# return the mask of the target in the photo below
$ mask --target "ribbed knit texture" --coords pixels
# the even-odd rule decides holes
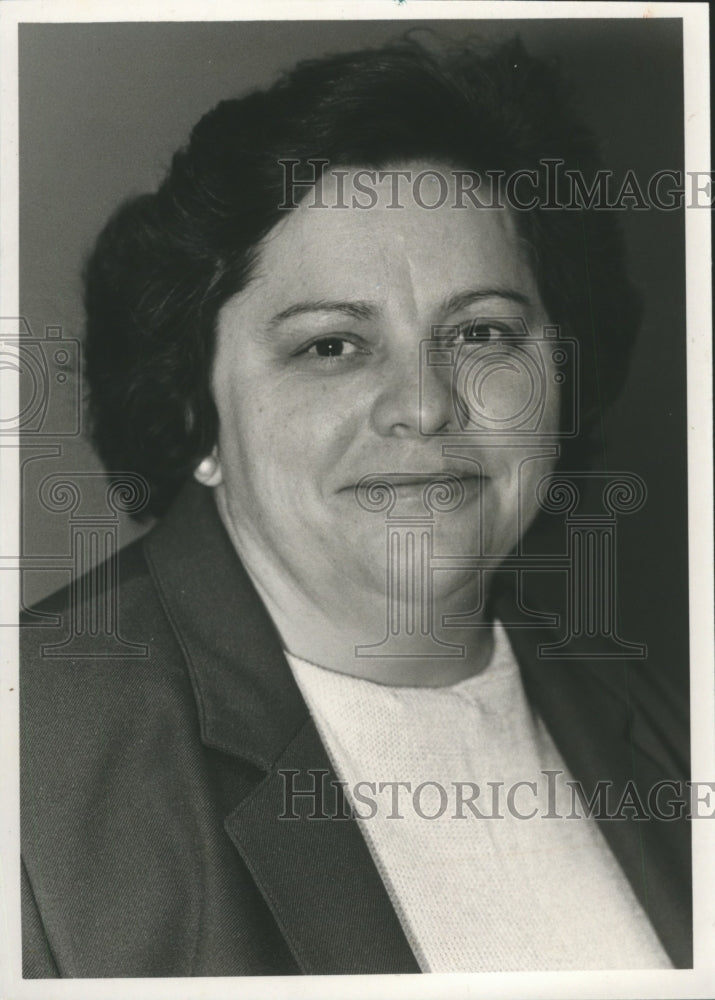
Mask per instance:
[[[346,782],[346,793],[408,939],[423,972],[670,968],[671,964],[594,820],[542,818],[549,810],[546,769],[564,772],[550,786],[557,791],[550,810],[563,817],[572,811],[572,795],[564,782],[571,777],[545,728],[526,701],[517,664],[502,625],[494,625],[494,655],[486,670],[457,684],[443,688],[393,687],[342,674],[287,656],[339,778]],[[474,791],[468,784],[456,789],[454,782],[476,783],[481,791],[472,804],[486,817],[500,813],[503,818],[478,818],[466,803]],[[538,795],[523,786],[514,793],[514,811],[507,806],[507,790],[518,781],[535,781]],[[410,782],[410,789],[378,788],[380,782]],[[512,812],[530,813],[537,808],[534,819],[519,819]],[[444,791],[432,784],[413,794],[423,782],[436,782]],[[375,782],[374,790],[358,782]],[[374,801],[373,808],[358,796]]]

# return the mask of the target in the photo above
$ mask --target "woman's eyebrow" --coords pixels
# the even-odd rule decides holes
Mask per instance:
[[[471,289],[456,293],[443,300],[440,308],[442,313],[445,314],[458,311],[474,303],[487,299],[493,299],[498,298],[527,307],[533,305],[532,300],[527,296],[515,289],[500,287],[483,289]]]
[[[362,320],[374,318],[378,310],[376,306],[368,302],[362,301],[351,301],[314,300],[296,303],[277,313],[268,321],[267,330],[273,330],[284,321],[295,316],[315,312],[332,312],[350,316],[356,319]]]
[[[375,304],[361,300],[330,300],[318,299],[294,303],[271,317],[267,324],[267,330],[272,331],[286,320],[297,316],[316,312],[337,313],[361,320],[374,319],[379,310]],[[470,289],[453,294],[441,303],[440,310],[442,314],[454,312],[481,300],[499,298],[527,306],[532,304],[530,299],[516,289],[499,287],[483,289]]]

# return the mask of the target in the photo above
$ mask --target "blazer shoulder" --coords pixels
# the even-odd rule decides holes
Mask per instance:
[[[20,614],[20,659],[22,672],[39,664],[58,666],[59,661],[129,659],[148,655],[147,640],[157,637],[168,640],[172,630],[163,628],[165,617],[144,553],[143,538],[120,550],[115,556],[100,562],[89,571]]]
[[[52,754],[61,754],[69,767],[88,761],[88,748],[98,740],[111,741],[133,731],[138,738],[165,718],[194,727],[195,705],[183,653],[165,614],[143,554],[140,540],[32,608],[20,623],[20,712],[22,767],[25,776],[51,764]]]

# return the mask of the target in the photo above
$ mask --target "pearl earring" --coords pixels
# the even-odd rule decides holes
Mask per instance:
[[[209,455],[200,462],[196,470],[199,475],[206,478],[212,476],[216,469],[216,461],[213,455]]]
[[[198,465],[195,470],[194,475],[197,480],[204,485],[209,486],[215,486],[221,481],[220,468],[217,457],[212,453],[204,458]]]

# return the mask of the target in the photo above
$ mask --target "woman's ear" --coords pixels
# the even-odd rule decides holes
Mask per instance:
[[[215,487],[222,483],[222,471],[216,446],[215,446],[210,455],[206,456],[199,464],[194,471],[194,478],[203,485],[210,487]]]

